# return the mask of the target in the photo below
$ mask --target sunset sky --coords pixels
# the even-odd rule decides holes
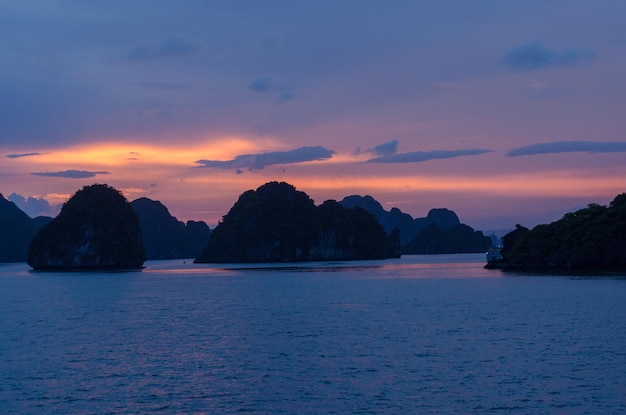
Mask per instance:
[[[511,228],[518,222],[528,227],[558,219],[566,212],[593,203],[607,204],[626,188],[626,2],[622,0],[486,1],[321,1],[0,0],[0,192],[32,215],[54,213],[69,196],[87,184],[105,183],[120,189],[130,201],[143,196],[162,201],[179,220],[203,220],[214,226],[244,191],[274,180],[289,182],[319,203],[353,194],[372,195],[388,210],[395,206],[415,217],[425,216],[430,208],[446,207],[455,211],[464,223],[481,230]]]

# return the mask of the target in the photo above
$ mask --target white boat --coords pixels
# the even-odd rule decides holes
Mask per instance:
[[[487,252],[486,253],[486,259],[488,263],[502,260],[501,249],[501,247],[492,247],[494,248],[489,248]]]

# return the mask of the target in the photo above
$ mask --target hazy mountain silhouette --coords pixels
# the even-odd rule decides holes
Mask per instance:
[[[389,233],[396,227],[400,232],[400,240],[403,245],[407,243],[412,239],[421,231],[433,223],[444,229],[461,223],[455,212],[443,208],[431,209],[426,217],[422,218],[413,218],[410,214],[404,213],[399,209],[394,207],[389,211],[384,210],[381,204],[371,196],[350,195],[344,198],[340,203],[345,206],[351,208],[358,206],[373,214],[386,231]]]
[[[397,208],[393,208],[389,211],[384,210],[381,204],[372,197],[368,195],[364,196],[352,195],[343,198],[340,202],[341,205],[350,208],[359,207],[367,211],[373,215],[383,227],[388,234],[396,228],[400,231],[400,240],[401,244],[405,244],[421,229],[426,226],[415,222],[411,215],[402,212]]]
[[[414,218],[394,207],[390,211],[386,211],[379,202],[370,196],[351,195],[344,198],[340,203],[347,207],[361,207],[374,215],[388,234],[395,229],[399,229],[402,252],[406,254],[431,254],[454,253],[483,252],[491,245],[491,240],[479,231],[475,231],[469,226],[462,224],[454,211],[444,208],[431,209],[426,218]]]
[[[172,216],[166,207],[159,201],[155,201],[144,197],[135,200],[130,204],[138,216],[143,242],[146,252],[147,259],[161,259],[196,258],[202,251],[208,242],[211,231],[207,224],[201,221],[188,221],[186,224]]]
[[[22,262],[26,261],[28,248],[32,240],[40,228],[46,225],[52,219],[45,217],[39,217],[32,219],[12,202],[6,199],[0,193],[0,262]]]
[[[446,228],[442,227],[433,221],[424,229],[418,232],[411,241],[402,246],[402,254],[443,254],[466,253],[479,253],[484,252],[493,245],[490,237],[486,236],[480,231],[476,231],[470,227],[464,224],[454,224]]]

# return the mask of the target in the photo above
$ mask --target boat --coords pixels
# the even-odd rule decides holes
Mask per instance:
[[[487,263],[497,262],[498,261],[502,260],[501,247],[492,247],[487,250],[486,255],[486,259]]]

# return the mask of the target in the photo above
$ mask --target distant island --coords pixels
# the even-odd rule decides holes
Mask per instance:
[[[518,224],[514,230],[503,237],[503,246],[501,250],[501,258],[492,260],[487,263],[486,268],[496,269],[523,270],[584,269],[602,270],[617,269],[626,269],[626,192],[615,197],[608,207],[593,203],[583,209],[567,214],[561,219],[549,224],[537,226],[530,230]]]
[[[138,216],[142,239],[146,252],[147,259],[153,260],[187,258],[196,258],[202,251],[209,239],[211,231],[208,225],[202,221],[188,221],[184,223],[178,220],[170,214],[167,208],[160,202],[143,197],[130,202],[131,207]]]
[[[445,208],[436,208],[429,211],[427,217],[415,219],[410,215],[394,207],[389,211],[384,210],[380,203],[370,196],[363,196],[353,195],[344,198],[340,203],[344,206],[352,208],[358,206],[373,214],[389,235],[396,229],[400,232],[401,254],[441,254],[464,253],[482,253],[492,246],[492,240],[480,231],[476,231],[467,225],[461,223],[455,212]]]
[[[407,254],[483,253],[491,246],[490,238],[462,223],[454,211],[444,208],[432,208],[426,217],[414,218],[394,207],[388,212],[374,197],[354,195],[345,197],[339,202],[329,200],[318,206],[305,194],[286,183],[270,182],[256,190],[245,192],[218,226],[214,236],[208,225],[201,221],[182,222],[175,218],[161,202],[144,197],[131,201],[130,205],[139,222],[140,237],[145,253],[145,259],[195,259],[199,262],[246,262],[255,260],[264,261],[275,258],[280,261],[294,261],[336,259],[362,259],[394,257]],[[48,217],[30,218],[14,204],[0,195],[0,225],[3,231],[0,240],[0,262],[23,262],[27,260],[28,250],[40,229],[54,220]],[[281,221],[292,233],[275,239],[283,247],[271,254],[259,252],[268,250],[267,241],[257,235],[259,229],[266,231]],[[263,208],[270,210],[261,216],[254,198],[266,193],[271,194]],[[234,240],[248,253],[237,253],[237,246],[228,245]],[[98,208],[92,212],[96,216],[102,213]],[[245,230],[240,229],[244,222],[249,227]],[[93,185],[107,188],[118,191],[106,185]],[[36,246],[43,244],[41,237]],[[232,220],[239,215],[240,219]]]
[[[196,259],[195,263],[212,263],[287,262],[304,261],[381,259],[401,256],[398,231],[388,235],[373,215],[358,207],[350,209],[330,199],[317,207],[307,194],[284,182],[269,182],[255,190],[244,192],[228,213],[213,231],[208,244],[200,256]]]
[[[203,221],[189,221],[183,223],[170,214],[167,208],[161,202],[142,197],[130,203],[133,210],[138,215],[142,241],[148,260],[196,258],[206,245],[211,232],[209,226]],[[0,227],[2,231],[0,239],[0,262],[25,262],[30,244],[38,231],[53,219],[49,217],[43,217],[31,218],[12,202],[5,199],[0,193]]]
[[[145,260],[145,251],[142,243],[138,217],[128,202],[120,192],[113,188],[103,184],[96,184],[81,188],[63,206],[59,215],[39,230],[29,247],[27,262],[34,270],[110,269],[115,268],[140,268]]]
[[[6,199],[0,193],[0,262],[25,262],[27,258],[28,247],[40,228],[50,222],[51,218],[45,217],[39,217],[32,219],[12,202]]]

